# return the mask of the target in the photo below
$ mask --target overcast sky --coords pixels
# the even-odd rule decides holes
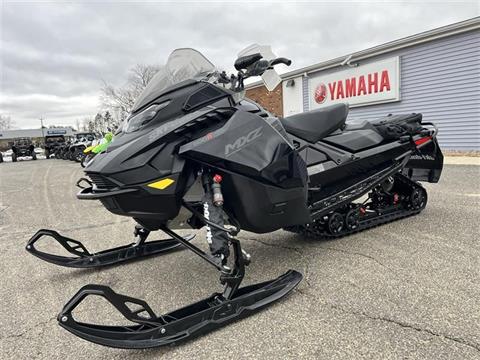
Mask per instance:
[[[222,68],[230,68],[239,50],[253,43],[270,44],[277,55],[292,58],[291,70],[444,25],[480,15],[478,1],[466,2],[371,2],[253,3],[243,2],[223,4],[219,3],[174,2],[164,3],[148,1],[137,2],[124,2],[92,1],[74,4],[62,2],[14,2],[1,0],[1,86],[0,113],[11,116],[17,128],[39,127],[39,116],[44,117],[47,125],[71,125],[87,116],[93,116],[99,109],[99,90],[104,80],[117,86],[125,82],[128,70],[137,63],[164,63],[169,53],[177,47],[193,47],[201,51],[213,62]]]

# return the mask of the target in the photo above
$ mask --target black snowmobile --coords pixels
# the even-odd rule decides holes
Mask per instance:
[[[268,88],[274,88],[279,81],[273,67],[278,64],[290,65],[290,59],[276,58],[264,47],[254,47],[241,53],[235,64],[238,74],[229,76],[219,71],[200,53],[191,49],[178,49],[171,54],[166,65],[152,80],[136,102],[132,112],[106,151],[97,155],[85,169],[86,176],[76,184],[83,188],[77,195],[79,199],[98,200],[112,213],[132,217],[138,224],[135,229],[136,242],[128,245],[95,253],[89,252],[81,242],[63,236],[52,230],[40,230],[28,241],[27,251],[43,260],[67,267],[94,268],[163,253],[182,246],[192,251],[218,270],[225,291],[164,315],[156,315],[145,301],[116,293],[106,285],[86,285],[68,302],[58,316],[58,324],[79,337],[103,345],[122,348],[148,348],[176,342],[214,329],[259,310],[289,293],[302,279],[300,272],[289,270],[276,279],[240,288],[246,266],[252,261],[235,237],[241,229],[257,233],[264,233],[284,229],[316,238],[339,237],[421,212],[427,204],[427,193],[418,181],[438,182],[442,170],[443,157],[436,139],[437,130],[434,124],[423,122],[421,114],[387,116],[375,122],[347,123],[348,105],[339,104],[281,119],[272,116],[257,104],[242,97],[244,79],[261,75]],[[128,320],[136,324],[128,326],[111,326],[77,322],[74,309],[89,295],[103,296]],[[205,228],[210,252],[206,253],[173,230],[186,227],[196,229]],[[52,237],[73,256],[67,257],[42,252],[34,246],[43,236]],[[169,236],[168,240],[146,241],[150,231],[160,230]]]

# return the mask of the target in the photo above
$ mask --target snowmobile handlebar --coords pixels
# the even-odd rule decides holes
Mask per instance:
[[[283,64],[289,67],[292,62],[290,59],[281,57],[270,60],[263,59],[263,56],[259,53],[243,56],[236,60],[234,66],[238,72],[236,76],[232,74],[229,80],[226,75],[227,74],[222,73],[219,78],[218,82],[224,84],[231,83],[231,90],[238,92],[244,90],[244,80],[254,76],[262,76],[266,70],[272,69],[274,65]]]
[[[275,59],[270,62],[270,66],[273,66],[279,64],[284,64],[288,66],[290,66],[292,62],[291,60],[286,58],[280,57]]]

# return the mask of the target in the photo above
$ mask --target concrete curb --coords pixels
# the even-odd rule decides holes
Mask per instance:
[[[480,157],[459,156],[446,156],[444,159],[444,164],[447,165],[475,165],[480,166]]]

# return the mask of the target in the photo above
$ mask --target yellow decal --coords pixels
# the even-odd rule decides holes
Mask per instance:
[[[148,184],[147,186],[157,189],[163,190],[175,182],[174,180],[169,178],[165,178],[165,179],[160,180],[153,183]]]

